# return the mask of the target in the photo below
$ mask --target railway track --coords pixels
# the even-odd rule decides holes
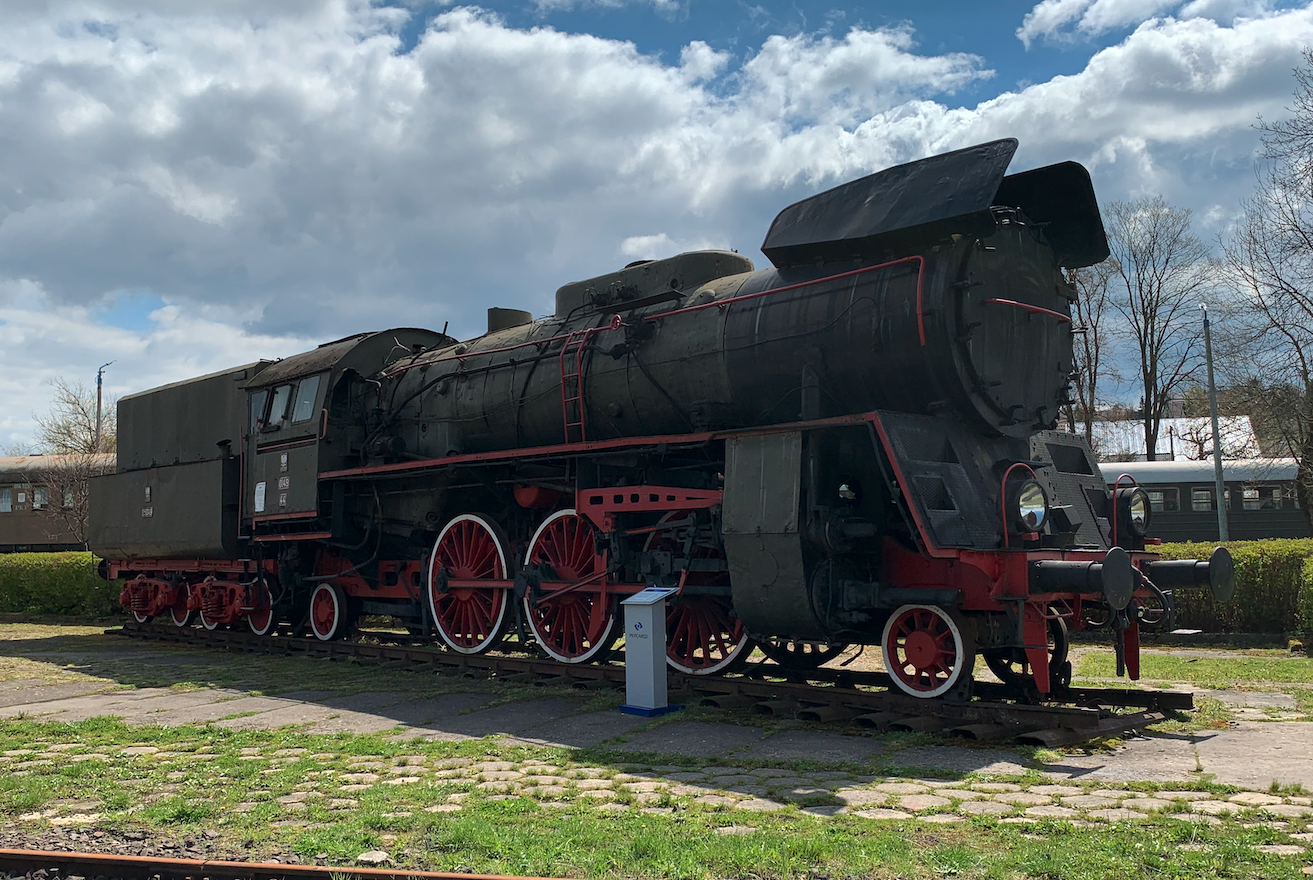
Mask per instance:
[[[939,732],[977,741],[1012,741],[1022,744],[1057,747],[1128,732],[1165,720],[1170,713],[1194,709],[1190,692],[1101,688],[1068,688],[1039,705],[1009,699],[1005,686],[978,681],[973,700],[959,702],[918,700],[894,690],[886,673],[828,668],[794,672],[770,662],[750,664],[732,675],[690,676],[670,670],[670,687],[676,702],[698,702],[707,706],[837,725],[849,725],[881,731]],[[624,688],[624,666],[615,663],[566,665],[542,659],[498,653],[459,655],[430,646],[367,638],[327,642],[284,635],[260,636],[236,630],[212,630],[130,623],[105,633],[148,641],[206,647],[230,652],[305,656],[541,686],[562,686],[590,690]]]
[[[302,878],[335,878],[367,880],[538,880],[538,878],[520,878],[486,875],[370,868],[309,866],[212,860],[197,860],[73,852],[0,849],[0,870],[11,876],[32,876],[43,870],[46,877],[104,877],[113,880],[243,880],[298,880]]]

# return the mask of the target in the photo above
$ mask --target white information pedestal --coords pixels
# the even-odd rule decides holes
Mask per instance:
[[[661,715],[683,707],[668,704],[666,650],[666,601],[678,588],[653,586],[645,589],[623,601],[625,622],[626,704],[620,707],[622,712],[648,717]]]

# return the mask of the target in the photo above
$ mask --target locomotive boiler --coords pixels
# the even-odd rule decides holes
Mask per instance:
[[[1173,590],[1204,587],[1227,599],[1233,574],[1224,548],[1205,561],[1161,561],[1147,551],[1149,500],[1129,479],[1108,491],[1088,447],[1055,426],[1072,378],[1072,287],[1062,272],[1103,261],[1109,253],[1088,172],[1070,162],[1007,176],[1016,141],[1002,140],[892,168],[798,202],[777,215],[761,249],[773,266],[760,270],[736,252],[703,251],[637,264],[559,289],[551,317],[492,307],[487,334],[464,342],[417,328],[358,334],[273,363],[264,361],[121,400],[119,472],[93,483],[92,543],[110,575],[127,578],[121,600],[140,621],[167,615],[174,624],[304,630],[323,640],[344,637],[361,615],[388,615],[459,653],[494,650],[509,635],[566,664],[605,659],[619,637],[617,601],[652,583],[678,587],[667,618],[669,663],[691,675],[726,672],[757,647],[785,666],[819,664],[850,643],[879,645],[893,686],[920,698],[966,696],[978,656],[1021,696],[1052,696],[1069,682],[1068,630],[1107,627],[1125,671],[1137,678],[1139,629],[1170,621]]]

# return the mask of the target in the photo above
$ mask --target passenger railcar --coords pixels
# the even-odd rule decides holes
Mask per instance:
[[[86,550],[85,537],[78,521],[86,509],[83,500],[74,496],[82,489],[79,483],[92,473],[114,472],[114,455],[28,455],[0,457],[0,552],[42,552]],[[80,509],[77,516],[64,514],[76,505]]]
[[[1103,462],[1101,468],[1110,487],[1123,474],[1133,479],[1148,495],[1154,519],[1155,534],[1165,541],[1216,541],[1219,535],[1213,461],[1176,460],[1147,462]],[[1223,504],[1226,508],[1229,538],[1233,540],[1253,540],[1269,538],[1306,538],[1311,536],[1308,519],[1299,505],[1294,489],[1297,476],[1297,461],[1292,458],[1256,458],[1223,461]]]
[[[111,575],[128,579],[121,600],[140,621],[163,615],[177,625],[246,626],[263,635],[285,625],[326,640],[343,637],[360,614],[388,614],[459,653],[493,650],[509,632],[564,664],[603,660],[619,638],[618,601],[651,583],[680,588],[668,611],[669,663],[694,675],[728,671],[757,645],[784,664],[818,663],[847,643],[879,644],[895,687],[920,698],[965,696],[978,653],[1022,694],[1051,695],[1071,676],[1065,646],[1069,627],[1109,626],[1130,676],[1137,677],[1139,627],[1161,616],[1174,588],[1209,587],[1225,598],[1232,580],[1224,549],[1207,561],[1163,562],[1144,552],[1148,498],[1131,489],[1110,494],[1087,447],[1053,428],[1072,373],[1071,288],[1060,269],[1096,264],[1109,254],[1089,176],[1074,162],[1006,176],[1017,142],[1006,139],[893,168],[796,203],[777,216],[761,249],[773,266],[758,270],[741,254],[709,250],[636,265],[558,289],[551,317],[491,308],[487,335],[465,341],[410,327],[352,336],[274,363],[260,362],[122,400],[119,472],[93,485],[93,543]]]

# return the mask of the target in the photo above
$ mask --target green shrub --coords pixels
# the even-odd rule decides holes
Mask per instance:
[[[121,583],[117,581],[107,582],[97,574],[98,559],[91,552],[62,552],[58,553],[17,553],[0,555],[0,612],[11,613],[100,616],[117,610]]]
[[[1238,633],[1291,633],[1313,629],[1313,539],[1273,539],[1269,540],[1228,542],[1227,546],[1235,562],[1236,586],[1234,597],[1227,603],[1216,603],[1209,590],[1184,590],[1176,592],[1177,626],[1211,632]],[[1148,548],[1169,559],[1208,558],[1215,544],[1205,543],[1180,543]]]

